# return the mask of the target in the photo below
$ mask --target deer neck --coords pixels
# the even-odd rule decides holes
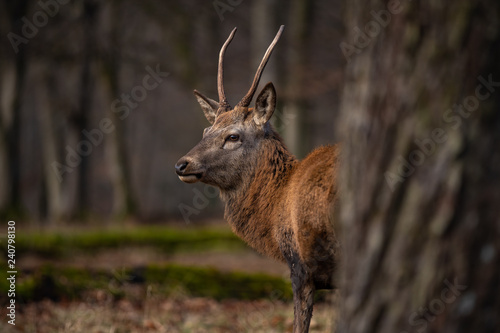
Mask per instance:
[[[225,217],[235,233],[259,252],[282,260],[278,245],[273,237],[273,230],[281,221],[280,217],[284,212],[284,197],[285,191],[297,161],[293,155],[289,152],[278,135],[273,132],[269,137],[263,140],[261,150],[257,158],[249,165],[253,172],[248,172],[246,178],[243,178],[243,185],[236,190],[220,193],[225,205]]]

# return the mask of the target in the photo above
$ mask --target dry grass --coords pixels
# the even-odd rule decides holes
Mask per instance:
[[[265,300],[251,301],[229,300],[217,301],[206,298],[190,298],[158,299],[150,294],[143,302],[134,302],[126,299],[115,301],[103,292],[95,292],[82,302],[58,303],[47,301],[22,305],[17,314],[15,328],[3,320],[0,324],[0,331],[7,333],[20,331],[42,333],[67,332],[109,333],[128,332],[203,332],[217,333],[228,332],[291,332],[293,315],[292,304],[278,301]],[[331,303],[316,304],[310,332],[332,332],[336,315]],[[3,308],[1,314],[2,318],[6,318]]]

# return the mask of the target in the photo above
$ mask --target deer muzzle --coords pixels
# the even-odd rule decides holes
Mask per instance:
[[[201,170],[192,167],[194,164],[185,157],[183,157],[176,163],[175,168],[177,174],[180,180],[186,183],[195,183],[201,180],[203,176],[204,172]]]

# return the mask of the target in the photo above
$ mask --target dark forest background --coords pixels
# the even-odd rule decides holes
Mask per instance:
[[[190,220],[222,215],[218,198],[208,197],[196,207],[196,189],[203,192],[203,185],[189,186],[180,182],[174,172],[174,163],[201,138],[203,128],[208,125],[192,93],[193,88],[215,98],[218,51],[234,26],[238,27],[238,32],[226,55],[225,84],[230,103],[239,100],[248,89],[260,59],[282,23],[287,27],[265,71],[261,85],[273,80],[277,88],[279,103],[274,122],[293,152],[302,158],[313,147],[338,141],[333,125],[337,115],[342,70],[346,62],[339,46],[344,31],[339,2],[294,0],[288,2],[266,1],[175,1],[85,0],[65,1],[5,0],[0,2],[0,213],[7,219],[18,218],[44,224],[57,224],[85,220],[119,220],[130,217],[145,220],[184,219],[181,207],[204,208],[202,213],[188,214]],[[151,71],[163,72],[155,80],[147,77]]]

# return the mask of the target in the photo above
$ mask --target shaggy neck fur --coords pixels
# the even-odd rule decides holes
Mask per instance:
[[[294,156],[288,151],[279,135],[271,130],[263,141],[258,156],[250,167],[253,171],[243,180],[243,184],[238,189],[228,192],[221,192],[221,197],[226,204],[225,209],[225,217],[231,226],[234,232],[255,249],[260,252],[280,260],[284,260],[273,235],[273,231],[281,219],[284,213],[284,197],[287,184],[297,162]]]

